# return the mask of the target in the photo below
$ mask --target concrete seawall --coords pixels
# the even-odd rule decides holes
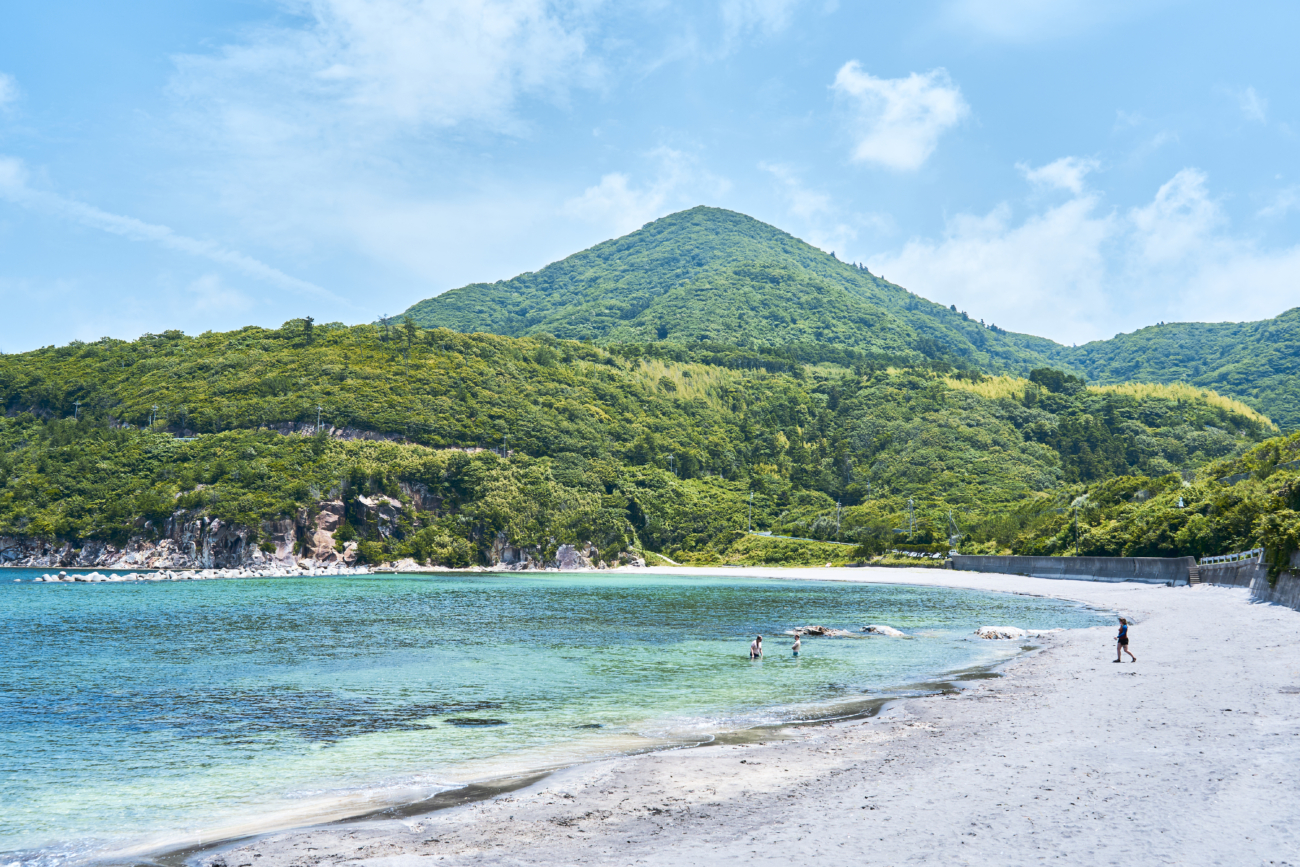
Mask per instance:
[[[968,571],[1026,575],[1030,577],[1106,581],[1111,582],[1130,581],[1153,584],[1188,585],[1190,570],[1195,564],[1194,558],[1053,557],[980,555],[953,555],[952,560],[953,568]]]
[[[1281,573],[1275,582],[1270,585],[1267,564],[1254,559],[1230,563],[1209,564],[1200,566],[1200,575],[1202,582],[1225,586],[1248,587],[1253,601],[1276,604],[1300,610],[1300,551],[1291,553],[1290,570]]]
[[[1251,587],[1260,575],[1267,586],[1267,566],[1253,559],[1238,562],[1201,565],[1199,569],[1201,582],[1223,586]]]

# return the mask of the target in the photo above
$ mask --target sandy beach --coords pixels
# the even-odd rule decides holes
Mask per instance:
[[[1300,864],[1300,611],[1250,603],[1245,589],[1204,586],[1189,588],[1069,581],[932,570],[726,569],[727,574],[953,586],[1068,598],[1128,616],[1137,663],[1115,664],[1114,628],[1075,630],[1032,639],[1033,650],[960,692],[895,701],[873,718],[790,729],[788,738],[623,757],[561,770],[530,786],[476,803],[405,818],[352,822],[274,834],[200,855],[203,864],[231,867],[330,864],[400,867],[432,865],[705,864],[785,864],[815,860],[879,864]],[[672,574],[718,574],[719,570],[672,570]]]

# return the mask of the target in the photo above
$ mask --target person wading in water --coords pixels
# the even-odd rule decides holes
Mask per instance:
[[[749,655],[751,659],[759,659],[763,657],[762,642],[762,636],[758,635],[755,640],[751,643]]]
[[[1129,643],[1128,632],[1128,624],[1125,618],[1119,617],[1120,627],[1117,637],[1117,659],[1113,661],[1117,663],[1122,662],[1122,653],[1128,653],[1134,663],[1137,659],[1128,648]]]

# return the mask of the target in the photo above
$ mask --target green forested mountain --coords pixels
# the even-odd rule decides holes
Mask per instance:
[[[1185,382],[1236,397],[1265,413],[1285,429],[1300,428],[1300,308],[1294,308],[1270,320],[1236,323],[1167,323],[1079,346],[1044,351],[1060,364],[1084,371],[1090,380],[1102,383],[1139,382]]]
[[[1005,513],[1049,514],[1071,490],[1121,474],[1159,477],[1240,455],[1274,431],[1266,420],[1239,404],[1188,388],[1096,389],[1058,371],[1036,371],[1031,381],[946,372],[944,363],[913,367],[796,365],[785,371],[664,360],[629,346],[606,348],[543,336],[520,339],[439,329],[323,326],[301,321],[190,338],[175,331],[130,342],[107,339],[0,358],[0,536],[117,540],[152,531],[176,508],[251,527],[314,508],[321,499],[384,492],[404,501],[403,518],[386,533],[360,523],[352,531],[370,560],[410,556],[456,565],[484,559],[500,533],[516,544],[551,550],[557,543],[593,541],[605,552],[644,548],[700,561],[727,557],[747,521],[751,493],[756,527],[811,538],[879,539],[911,526],[906,501],[914,500],[917,544],[945,538],[948,516],[992,539]]]
[[[1056,345],[1024,334],[1011,339],[1004,332],[968,318],[964,313],[929,302],[853,264],[842,262],[782,231],[741,214],[714,208],[698,207],[657,220],[628,235],[598,245],[534,272],[492,284],[471,284],[416,304],[405,313],[421,326],[514,336],[550,334],[561,338],[611,344],[668,341],[678,344],[712,343],[744,347],[792,350],[799,357],[816,359],[819,347],[836,346],[908,362],[945,358],[959,364],[991,370],[1025,371],[1047,363],[1043,353]]]
[[[629,235],[606,242],[534,272],[491,284],[470,284],[416,304],[406,312],[418,325],[513,336],[547,334],[606,345],[660,343],[690,348],[701,345],[764,352],[806,361],[845,360],[844,349],[871,358],[909,364],[941,359],[959,367],[1024,374],[1045,364],[1083,375],[1096,383],[1145,382],[1187,382],[1240,398],[1290,430],[1300,424],[1300,307],[1263,323],[1166,324],[1073,348],[1030,335],[1009,333],[961,312],[934,304],[860,268],[841,261],[773,227],[732,211],[699,207],[662,218]]]

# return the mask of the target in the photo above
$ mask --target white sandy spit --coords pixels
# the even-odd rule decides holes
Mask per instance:
[[[334,864],[370,867],[433,867],[437,865],[783,865],[807,863],[881,864],[1263,865],[1300,864],[1300,612],[1249,602],[1246,590],[1204,586],[1184,588],[1039,579],[946,571],[862,569],[744,569],[733,574],[955,586],[1069,598],[1128,615],[1136,663],[1114,664],[1114,628],[1045,633],[1030,640],[1043,649],[1009,663],[1002,678],[981,681],[961,694],[902,700],[874,719],[797,729],[795,739],[748,746],[718,746],[607,760],[558,772],[527,789],[419,817],[338,825],[274,834],[200,858],[229,867]],[[671,574],[718,574],[718,570],[672,570]]]

